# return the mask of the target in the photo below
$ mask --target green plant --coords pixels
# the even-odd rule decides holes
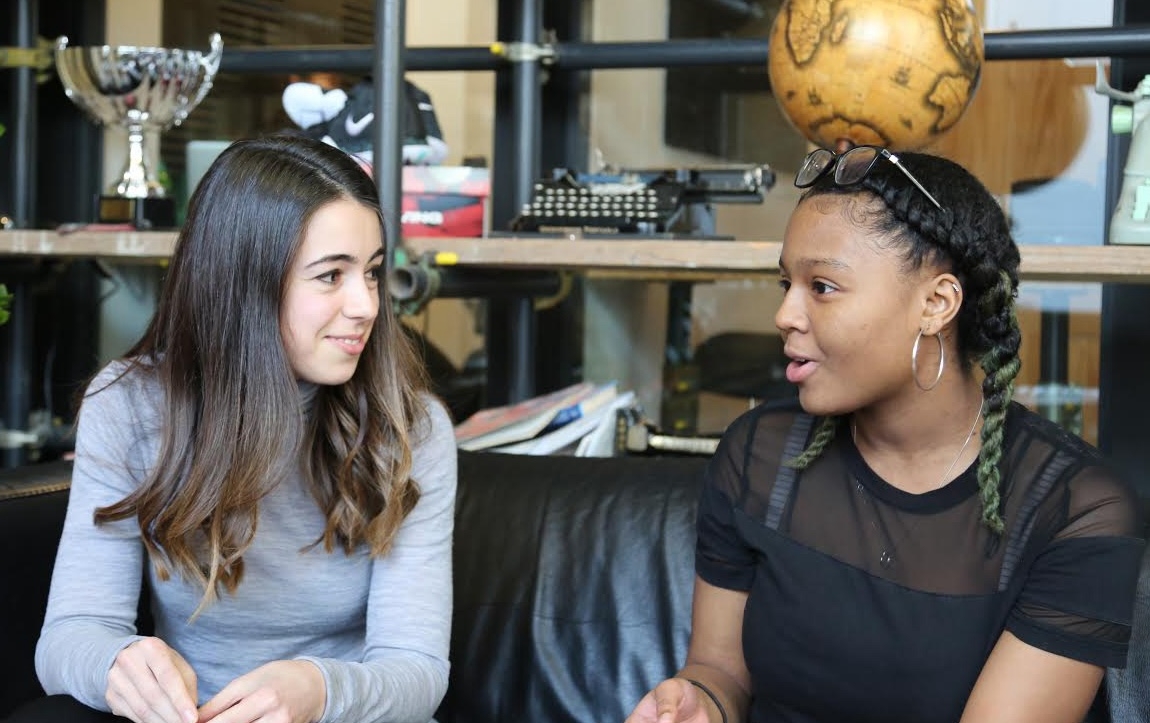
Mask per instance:
[[[12,297],[4,284],[0,284],[0,325],[6,323],[10,317],[9,309]]]

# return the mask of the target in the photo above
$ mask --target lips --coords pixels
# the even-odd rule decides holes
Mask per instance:
[[[353,336],[329,336],[325,338],[331,341],[341,350],[350,355],[359,355],[364,351],[366,344],[366,335],[357,335]]]
[[[800,384],[808,379],[816,370],[818,366],[817,362],[802,360],[796,360],[789,363],[786,369],[786,377],[788,381],[794,384]]]
[[[808,379],[819,367],[819,363],[801,354],[787,350],[783,351],[787,357],[791,359],[786,368],[786,377],[789,382],[795,384],[800,384]]]

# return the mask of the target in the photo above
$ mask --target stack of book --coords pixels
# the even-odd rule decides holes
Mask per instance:
[[[480,450],[529,455],[570,454],[580,456],[611,456],[614,451],[616,411],[636,405],[634,391],[620,392],[617,383],[596,384],[591,382],[581,382],[557,391],[510,405],[481,410],[454,428],[458,448],[471,451]]]

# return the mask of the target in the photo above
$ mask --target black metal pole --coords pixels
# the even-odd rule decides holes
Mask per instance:
[[[1068,362],[1069,328],[1070,312],[1064,309],[1050,309],[1041,312],[1040,323],[1040,334],[1041,346],[1039,382],[1043,383],[1066,384],[1069,380]],[[1047,303],[1066,303],[1065,299],[1055,298],[1044,297]]]
[[[376,40],[373,71],[374,95],[374,110],[373,171],[384,214],[384,228],[386,240],[386,264],[390,268],[401,236],[402,192],[402,141],[404,112],[405,32],[405,0],[376,0],[375,35]]]
[[[576,70],[679,67],[690,66],[764,66],[767,61],[768,41],[764,38],[716,38],[614,43],[559,43],[555,45],[557,70]],[[1150,57],[1150,26],[1129,26],[997,32],[984,33],[986,60],[1111,57]],[[221,71],[231,73],[274,73],[324,71],[361,72],[373,66],[374,49],[370,46],[318,47],[310,46],[281,48],[236,47],[228,50],[221,63]],[[472,71],[495,70],[505,66],[507,61],[481,46],[407,48],[405,56],[406,69],[418,71]]]
[[[26,431],[29,421],[30,401],[30,361],[34,344],[32,321],[34,317],[33,298],[28,291],[29,283],[26,270],[9,265],[7,278],[11,301],[11,316],[7,325],[2,328],[4,373],[3,382],[3,424],[10,430]],[[37,89],[34,68],[24,67],[13,70],[12,143],[12,220],[17,228],[32,228],[35,222],[36,204],[37,167],[35,162],[37,111]],[[39,23],[38,0],[17,0],[15,7],[14,40],[17,47],[36,48]],[[0,449],[0,457],[5,468],[17,467],[28,461],[23,445]]]
[[[13,70],[13,94],[16,101],[12,110],[14,115],[12,126],[13,196],[12,220],[17,228],[31,228],[34,224],[36,201],[37,167],[35,158],[37,111],[37,88],[34,67],[21,67]],[[37,45],[38,13],[38,0],[16,0],[15,46],[34,49]]]
[[[562,288],[562,281],[558,272],[457,267],[441,267],[430,269],[414,265],[394,267],[388,275],[388,288],[392,298],[401,301],[424,301],[434,298],[495,298],[511,296],[556,296]]]
[[[512,96],[512,116],[517,148],[512,162],[514,167],[510,183],[516,210],[530,201],[533,183],[540,172],[541,104],[542,98],[540,62],[535,59],[523,59],[514,63],[511,70]],[[533,298],[520,297],[509,301],[507,318],[510,334],[508,389],[509,401],[514,402],[529,398],[536,393],[534,356],[537,333]],[[516,41],[531,47],[540,43],[542,24],[542,0],[522,0],[516,22]]]
[[[988,33],[984,37],[986,59],[991,60],[1009,60],[1063,58],[1086,58],[1102,56],[1133,57],[1150,57],[1150,26],[1132,26],[1123,28],[1100,27],[1096,28],[1058,29]]]
[[[1144,500],[1150,499],[1150,479],[1145,472],[1150,466],[1150,445],[1146,444],[1145,426],[1146,412],[1150,405],[1150,385],[1146,384],[1146,360],[1150,355],[1150,333],[1147,329],[1145,311],[1150,305],[1150,285],[1106,283],[1102,285],[1101,338],[1099,356],[1099,447],[1126,476]],[[1124,182],[1124,169],[1130,146],[1130,136],[1111,134],[1107,151],[1105,225],[1107,240],[1110,230],[1111,218]],[[1150,71],[1150,59],[1135,59],[1113,58],[1110,75],[1111,85],[1122,90],[1132,90]],[[1150,5],[1143,0],[1114,0],[1114,20],[1116,29],[1150,22]]]
[[[19,267],[11,277],[7,284],[11,297],[12,313],[8,323],[3,327],[4,371],[4,426],[10,430],[26,431],[29,425],[31,374],[30,360],[33,341],[32,322],[34,317],[33,296],[27,291],[31,283],[27,276],[31,272]],[[4,468],[17,467],[27,462],[27,456],[23,444],[12,447],[4,447],[0,452]]]
[[[507,321],[510,326],[509,375],[509,401],[513,403],[530,398],[537,393],[536,377],[534,360],[536,351],[535,346],[538,337],[537,324],[538,320],[534,308],[534,299],[521,296],[510,300]]]
[[[562,281],[558,273],[543,271],[533,272],[484,269],[467,270],[458,269],[449,271],[445,270],[436,298],[487,298],[508,296],[519,297],[525,296],[536,297],[556,296],[562,288]]]
[[[646,41],[603,43],[563,43],[557,49],[559,67],[568,70],[655,68],[726,65],[766,67],[768,42],[761,38],[702,38],[698,39],[677,39],[662,41]]]
[[[221,61],[221,72],[250,74],[296,72],[363,72],[374,66],[377,47],[368,45],[320,46],[236,47],[228,49]],[[405,69],[413,71],[490,71],[506,66],[507,61],[484,46],[415,47],[405,49]],[[377,24],[382,16],[377,14]]]
[[[515,159],[514,190],[515,208],[519,209],[530,201],[533,184],[540,172],[541,103],[542,95],[540,63],[536,60],[524,60],[514,64],[511,70],[513,116],[518,142],[518,147]],[[536,45],[540,40],[542,8],[540,0],[523,0],[518,25],[518,41],[528,45]]]
[[[536,309],[535,366],[536,395],[565,387],[583,379],[584,279],[577,274],[569,277],[570,288],[561,302]],[[539,169],[584,168],[590,156],[589,141],[583,121],[589,104],[586,74],[573,72],[549,73],[541,89],[540,152]],[[548,0],[543,5],[542,25],[557,36],[574,42],[588,39],[586,0]]]
[[[564,43],[557,46],[558,66],[564,69],[608,69],[727,65],[763,66],[767,63],[768,41],[762,38],[720,38],[716,39],[683,39],[663,41],[606,43]],[[985,56],[987,60],[1007,60],[1112,56],[1150,56],[1150,27],[1094,28],[999,32],[984,34]]]

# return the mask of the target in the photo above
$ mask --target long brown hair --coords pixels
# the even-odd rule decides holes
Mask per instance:
[[[419,499],[419,487],[411,477],[413,432],[425,418],[421,395],[427,384],[382,283],[380,311],[352,379],[339,386],[320,386],[306,411],[282,341],[279,316],[288,274],[309,222],[319,207],[346,198],[373,209],[383,222],[376,188],[365,172],[346,153],[320,142],[296,136],[281,135],[235,142],[210,167],[191,198],[186,221],[179,234],[154,317],[141,340],[126,354],[127,374],[150,374],[163,392],[158,460],[143,484],[123,500],[95,511],[96,523],[137,517],[144,544],[159,577],[167,580],[172,571],[204,587],[200,610],[223,589],[233,593],[243,577],[243,556],[255,536],[259,502],[282,477],[301,468],[327,524],[318,540],[330,554],[337,546],[347,553],[364,544],[375,557],[387,554],[401,523]]]

